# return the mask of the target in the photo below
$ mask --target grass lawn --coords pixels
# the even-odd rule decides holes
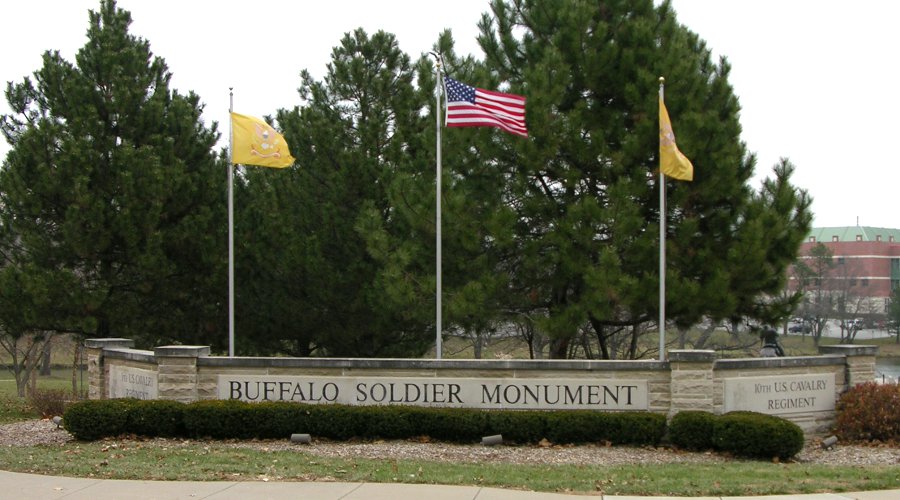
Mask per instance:
[[[39,417],[38,413],[29,405],[27,398],[20,398],[17,394],[14,376],[9,370],[4,370],[0,375],[0,424],[35,418]],[[37,381],[37,389],[52,390],[72,391],[72,369],[53,369],[50,376],[38,376]],[[84,373],[83,384],[87,385],[87,375]],[[82,380],[79,375],[78,382],[81,386]]]
[[[190,442],[172,440],[163,444],[137,441],[82,442],[50,447],[0,448],[0,468],[13,471],[66,476],[118,479],[207,481],[220,480],[391,482],[483,486],[542,491],[583,493],[596,492],[612,495],[730,496],[759,495],[782,495],[900,488],[900,466],[838,467],[802,464],[779,464],[763,461],[741,461],[709,465],[684,464],[611,466],[547,465],[521,465],[490,463],[453,463],[419,460],[388,460],[324,458],[307,453],[302,449],[271,451],[233,447],[221,442]]]

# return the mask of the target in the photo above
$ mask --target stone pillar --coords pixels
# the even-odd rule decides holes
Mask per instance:
[[[845,376],[848,388],[852,387],[858,384],[875,380],[875,367],[878,350],[878,346],[852,345],[839,344],[837,345],[827,345],[819,346],[819,350],[820,354],[836,354],[845,356]]]
[[[104,349],[111,348],[134,348],[134,340],[119,338],[101,338],[99,339],[86,339],[84,342],[85,352],[87,357],[89,386],[88,391],[88,399],[105,399],[109,396],[107,394],[108,380],[108,367],[105,366],[104,359]]]
[[[714,391],[713,368],[716,355],[714,350],[669,350],[668,355],[671,373],[671,404],[669,412],[669,418],[682,411],[691,410],[706,411],[712,413],[714,409]]]
[[[154,352],[158,366],[158,399],[173,400],[186,403],[198,400],[198,382],[199,376],[197,358],[210,355],[210,346],[163,346],[155,348]]]

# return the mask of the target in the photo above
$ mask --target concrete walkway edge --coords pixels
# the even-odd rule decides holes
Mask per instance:
[[[652,499],[663,500],[676,497],[650,497],[549,493],[469,486],[430,485],[395,483],[299,482],[227,481],[166,481],[110,480],[53,476],[0,471],[0,499],[35,500],[63,499],[70,500],[169,500],[173,499],[196,500],[200,499],[221,500],[269,499],[274,500],[301,498],[315,500],[385,500],[408,499],[449,500],[571,500],[588,497],[606,500]],[[768,499],[837,500],[855,499],[864,500],[900,500],[900,489],[887,491],[747,497],[696,497],[713,500],[734,500],[742,498]]]

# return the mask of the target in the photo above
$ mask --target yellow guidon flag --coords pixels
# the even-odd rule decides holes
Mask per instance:
[[[660,159],[660,170],[663,174],[676,179],[689,181],[693,181],[693,166],[690,160],[681,153],[676,145],[674,133],[671,124],[664,102],[662,95],[659,96],[659,137]]]
[[[288,167],[294,164],[295,160],[291,155],[286,141],[282,135],[261,119],[231,112],[232,126],[232,163],[278,168]]]

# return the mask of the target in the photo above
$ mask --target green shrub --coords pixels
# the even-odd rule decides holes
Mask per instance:
[[[256,431],[250,424],[248,411],[253,404],[236,400],[205,400],[188,404],[184,410],[184,420],[185,432],[189,437],[200,438],[206,437],[218,439],[238,438],[238,439],[255,437]]]
[[[357,419],[354,409],[367,407],[356,407],[344,405],[331,404],[327,405],[310,405],[309,410],[311,414],[311,434],[338,440],[347,440],[353,438],[364,438],[369,431],[368,424],[365,414],[360,413]]]
[[[604,429],[605,413],[581,410],[562,412],[554,412],[547,415],[547,439],[555,443],[570,443],[601,442],[606,440],[607,433]]]
[[[612,413],[614,426],[615,434],[610,440],[613,444],[632,444],[637,445],[646,444],[657,445],[665,435],[667,427],[665,415],[647,412],[621,412],[623,413]]]
[[[803,432],[796,424],[778,417],[752,412],[732,412],[720,416],[700,411],[685,411],[675,415],[669,425],[669,439],[676,446],[690,450],[701,450],[712,449],[729,452],[739,456],[758,458],[773,458],[786,459],[795,455],[802,449],[804,441]]]
[[[207,437],[218,439],[285,439],[295,433],[314,433],[315,427],[310,424],[310,410],[315,411],[313,405],[285,402],[269,402],[251,403],[234,400],[210,400],[191,403],[184,407],[184,432],[186,436],[198,438]]]
[[[245,427],[239,433],[242,439],[252,438],[265,439],[290,437],[291,431],[291,416],[290,408],[283,402],[260,402],[258,403],[248,403],[229,418],[233,425],[239,425]]]
[[[666,420],[664,415],[652,413],[634,412],[601,412],[585,410],[553,412],[546,413],[546,437],[551,441],[559,443],[591,443],[608,442],[614,444],[656,444],[661,440],[666,428]]]
[[[487,421],[489,412],[481,410],[457,408],[416,408],[416,418],[417,426],[414,436],[421,436],[426,435],[437,440],[452,442],[471,442],[480,440],[484,436],[491,434],[488,430]]]
[[[855,386],[846,391],[841,397],[837,406],[836,433],[840,438],[849,441],[890,441],[900,439],[900,385],[894,384],[877,384],[873,382],[867,382]]]
[[[367,407],[374,409],[367,413],[367,424],[373,433],[378,435],[374,437],[386,439],[404,439],[424,434],[422,427],[418,418],[422,413],[418,408],[410,406],[387,406],[383,407]]]
[[[714,447],[718,450],[730,452],[736,455],[757,458],[773,458],[786,459],[792,457],[801,451],[804,441],[803,432],[796,424],[778,417],[752,412],[731,412],[721,416],[714,421],[713,439]]]
[[[117,436],[127,432],[128,408],[137,400],[94,400],[77,402],[68,406],[63,415],[63,427],[77,439],[86,440],[94,440],[110,436]]]
[[[178,437],[184,435],[184,412],[186,405],[178,402],[165,400],[136,400],[127,407],[125,428],[126,432],[143,436],[154,437]]]
[[[717,418],[714,414],[701,411],[684,411],[675,415],[669,425],[669,440],[677,447],[688,450],[706,450],[714,448],[713,435],[714,423]]]
[[[665,433],[665,416],[652,413],[603,412],[591,411],[554,412],[513,410],[497,411],[457,408],[428,408],[409,406],[374,406],[312,405],[283,402],[250,403],[234,400],[208,400],[185,404],[170,401],[96,400],[83,402],[72,411],[66,411],[66,427],[79,439],[93,439],[127,433],[149,436],[157,436],[226,439],[285,439],[294,433],[304,433],[335,440],[362,439],[407,439],[425,435],[437,440],[460,442],[475,442],[488,435],[502,434],[506,441],[532,444],[546,438],[559,443],[609,442],[616,444],[657,444]]]
[[[252,405],[251,410],[255,412],[258,417],[254,419],[254,423],[258,428],[258,439],[284,439],[295,433],[308,433],[308,416],[307,405],[287,402],[266,402]]]
[[[546,412],[517,410],[515,411],[495,411],[485,412],[485,426],[484,435],[491,435],[502,434],[504,441],[519,443],[531,443],[538,442],[546,436]]]

